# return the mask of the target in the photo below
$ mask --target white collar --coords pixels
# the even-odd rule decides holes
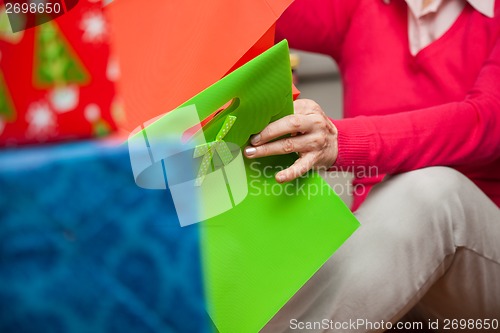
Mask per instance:
[[[484,15],[493,19],[494,15],[495,0],[467,0],[471,6]]]
[[[473,8],[482,14],[490,18],[494,18],[494,12],[495,0],[463,0],[468,2]],[[425,12],[435,12],[439,6],[442,0],[435,0],[426,8]],[[414,9],[416,8],[420,9],[421,4],[421,0],[405,0],[409,7]],[[391,0],[383,0],[385,4],[389,4]]]

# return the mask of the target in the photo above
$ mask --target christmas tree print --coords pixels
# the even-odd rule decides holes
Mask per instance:
[[[10,23],[9,19],[6,13],[6,8],[4,7],[0,9],[0,39],[4,40],[13,44],[17,44],[22,38],[24,33],[24,31],[22,30],[18,32],[13,32]],[[18,15],[17,18],[18,21],[22,19],[23,17],[22,15]],[[23,22],[19,22],[17,23],[21,23]]]
[[[79,86],[87,84],[91,78],[88,72],[54,21],[50,21],[37,27],[35,36],[34,63],[33,71],[35,88],[52,88],[48,95],[49,101],[54,111],[61,113],[75,109],[79,102]]]
[[[90,104],[85,107],[84,114],[86,119],[92,126],[92,132],[95,137],[103,137],[107,135],[111,132],[111,127],[101,116],[101,110],[97,104]]]
[[[89,74],[74,51],[61,32],[53,20],[41,25],[36,28],[35,43],[34,82],[39,88],[46,87],[61,86],[69,84],[74,84],[83,85],[89,83]]]
[[[111,128],[109,124],[104,120],[103,119],[99,119],[96,123],[93,124],[93,135],[97,137],[104,137],[108,135],[111,131]]]
[[[0,117],[5,121],[14,121],[15,119],[16,113],[14,109],[13,103],[3,76],[2,72],[0,70]]]

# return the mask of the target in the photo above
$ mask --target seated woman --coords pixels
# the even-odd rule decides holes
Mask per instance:
[[[320,330],[343,332],[382,331],[385,327],[363,324],[356,326],[342,324],[362,319],[367,323],[396,322],[408,313],[428,324],[428,320],[438,320],[441,330],[449,319],[500,319],[500,150],[500,0],[296,0],[277,23],[277,40],[288,38],[291,47],[331,55],[338,64],[344,84],[344,120],[332,120],[327,118],[318,104],[310,100],[296,100],[295,114],[274,122],[253,138],[244,153],[249,158],[297,152],[300,156],[294,165],[276,175],[278,182],[290,181],[314,167],[353,171],[356,177],[353,209],[362,226],[305,286],[288,303],[265,328],[266,332],[296,331],[307,323],[324,323]],[[284,134],[293,134],[287,138],[273,141]],[[375,167],[379,174],[365,172]],[[333,320],[328,326],[324,320]]]

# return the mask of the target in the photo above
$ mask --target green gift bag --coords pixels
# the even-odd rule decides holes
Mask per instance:
[[[135,177],[140,186],[152,188],[166,188],[167,181],[176,202],[172,188],[179,185],[189,193],[175,203],[179,216],[181,210],[193,213],[191,217],[200,229],[207,309],[218,330],[223,333],[258,332],[328,259],[359,226],[354,216],[324,180],[314,171],[290,183],[278,184],[274,177],[277,172],[291,165],[297,158],[295,154],[276,156],[252,160],[241,158],[241,148],[248,144],[250,136],[260,132],[267,124],[293,112],[288,44],[283,41],[214,84],[179,107],[148,125],[129,139],[132,157],[141,147],[149,151],[145,156],[147,162],[132,162]],[[168,154],[168,147],[156,144],[158,138],[169,136],[183,137]],[[160,178],[160,186],[154,187],[148,180]],[[213,115],[220,110],[203,128],[199,123]],[[176,163],[164,162],[173,156]],[[181,177],[172,177],[181,170]]]

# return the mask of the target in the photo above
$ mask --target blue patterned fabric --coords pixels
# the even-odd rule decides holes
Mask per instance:
[[[204,306],[197,225],[180,228],[169,192],[140,189],[135,185],[131,171],[127,147],[94,142],[81,142],[54,146],[0,151],[0,332],[75,333],[126,332],[211,332]]]

